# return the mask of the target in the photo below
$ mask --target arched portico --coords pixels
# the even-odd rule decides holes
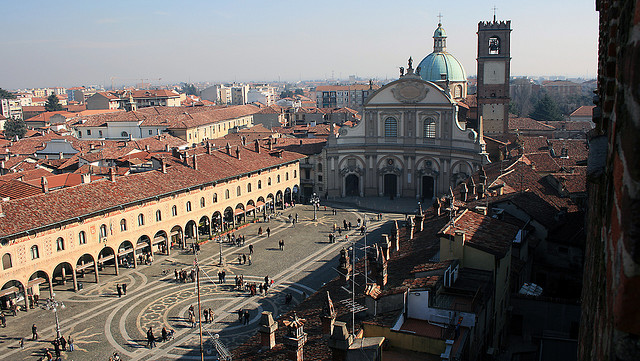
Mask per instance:
[[[156,232],[152,241],[153,247],[153,252],[162,254],[169,255],[170,249],[169,239],[166,232],[163,230],[159,230],[161,231]]]
[[[281,191],[277,191],[275,197],[275,208],[278,209],[284,209],[283,194],[283,192]]]
[[[125,240],[119,245],[118,250],[118,257],[119,267],[129,268],[131,267],[135,268],[137,264],[136,261],[134,251],[134,247],[131,241]]]
[[[28,294],[34,295],[38,295],[39,298],[42,298],[41,295],[42,290],[40,285],[45,284],[47,285],[49,297],[53,297],[53,287],[52,283],[51,278],[45,271],[40,270],[35,272],[29,277],[27,285]]]
[[[11,310],[14,306],[17,313],[18,308],[20,303],[24,304],[24,309],[27,310],[28,308],[27,298],[25,290],[23,283],[17,280],[9,280],[4,284],[0,290],[0,299],[3,309]]]
[[[346,175],[344,179],[344,196],[350,197],[351,196],[361,196],[362,194],[361,189],[362,185],[360,181],[360,176],[356,173],[352,173]]]
[[[62,262],[55,267],[51,273],[50,278],[50,285],[53,289],[56,278],[57,278],[60,285],[65,285],[68,277],[71,276],[73,283],[73,289],[76,290],[78,289],[77,284],[77,271],[79,270],[75,270],[72,264],[68,262]]]
[[[267,196],[266,201],[267,210],[269,210],[273,212],[275,211],[275,198],[273,194],[271,193],[270,192]]]
[[[147,235],[143,235],[137,240],[135,248],[135,252],[137,259],[138,264],[146,263],[147,259],[147,255],[152,258],[153,255],[151,243],[151,239]]]
[[[76,272],[80,272],[80,278],[84,278],[84,277],[87,272],[93,272],[95,277],[95,282],[98,283],[99,281],[99,276],[97,263],[92,255],[88,254],[85,254],[80,257],[76,263]]]
[[[202,216],[199,221],[198,226],[198,232],[199,238],[207,238],[211,236],[211,227],[210,222],[208,216]]]
[[[193,220],[189,220],[185,226],[184,233],[185,237],[184,242],[184,246],[185,248],[189,246],[187,246],[188,240],[192,240],[190,241],[195,244],[198,231],[197,230],[197,225],[195,221]]]
[[[230,228],[234,227],[234,212],[232,208],[231,207],[227,207],[224,211],[223,218],[223,226],[225,231]]]
[[[253,200],[249,200],[246,205],[245,208],[247,216],[253,216],[254,221],[256,217],[256,212],[257,210],[255,204]]]
[[[284,200],[285,206],[290,206],[292,203],[293,198],[292,197],[292,192],[291,188],[287,187],[284,191]]]
[[[108,265],[114,265],[114,274],[117,275],[119,274],[118,266],[115,252],[112,248],[107,246],[100,251],[98,255],[98,271],[104,271]]]
[[[219,211],[215,211],[217,212],[214,212],[211,218],[211,228],[213,232],[213,233],[217,233],[221,232],[223,228],[222,226],[223,222],[222,215]]]
[[[234,226],[234,228],[236,224],[240,224],[244,223],[245,217],[245,208],[244,204],[240,203],[239,203],[235,206],[234,215],[235,222]]]
[[[183,248],[184,246],[184,237],[182,229],[182,227],[178,225],[175,225],[171,230],[171,247],[178,247]]]

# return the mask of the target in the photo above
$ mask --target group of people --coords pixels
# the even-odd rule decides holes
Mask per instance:
[[[58,338],[54,339],[51,343],[53,347],[53,352],[55,355],[56,359],[60,359],[62,351],[67,351],[71,352],[75,350],[75,346],[73,338],[69,335],[68,339],[65,339],[62,335]],[[44,355],[47,360],[53,360],[53,355],[50,349],[47,348]],[[37,328],[34,323],[32,327],[33,340],[37,340],[38,337],[37,332]],[[20,348],[24,348],[24,339],[20,339]]]
[[[195,268],[193,268],[189,271],[183,269],[179,271],[176,269],[174,269],[175,281],[181,283],[186,283],[187,281],[194,282],[196,281],[196,273]]]
[[[152,327],[149,327],[148,331],[147,332],[147,347],[151,349],[152,348],[156,346],[156,340],[153,331]],[[168,331],[166,327],[163,327],[161,331],[161,341],[164,342],[170,340],[174,332],[173,330],[169,329]]]
[[[259,227],[258,232],[258,236],[261,236],[263,234],[263,230],[262,227]],[[271,237],[270,236],[271,231],[269,227],[266,228],[267,237]]]
[[[233,233],[227,233],[226,235],[227,243],[238,246],[238,247],[243,246],[244,246],[246,239],[244,235],[241,235],[237,236]]]
[[[246,264],[248,261],[248,265],[252,265],[251,257],[251,253],[253,252],[250,252],[249,255],[243,253],[238,255],[238,263],[239,265]]]
[[[121,295],[126,295],[127,293],[127,284],[125,283],[121,283],[123,284],[118,284],[116,285],[117,293],[119,298],[123,296]]]
[[[250,314],[249,310],[238,309],[239,322],[240,322],[244,323],[242,324],[245,325],[249,324],[250,318]]]
[[[218,282],[221,284],[226,282],[226,272],[223,270],[218,272]]]
[[[144,253],[139,255],[138,258],[138,264],[152,265],[153,261],[153,257],[151,253],[149,252],[144,252]]]

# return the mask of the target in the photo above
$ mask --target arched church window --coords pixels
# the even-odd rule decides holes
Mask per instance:
[[[492,36],[494,37],[489,38],[488,44],[489,50],[489,54],[494,55],[500,54],[500,39],[496,36]]]
[[[397,137],[398,135],[398,129],[397,131],[398,126],[397,121],[394,117],[389,117],[385,119],[385,137]]]
[[[11,256],[9,253],[5,253],[2,258],[3,270],[6,270],[12,268],[12,263]]]
[[[436,124],[434,119],[429,118],[424,120],[423,137],[426,138],[435,138],[436,136]]]
[[[121,137],[126,138],[128,137],[128,133],[126,131],[122,131],[124,132],[121,132]]]

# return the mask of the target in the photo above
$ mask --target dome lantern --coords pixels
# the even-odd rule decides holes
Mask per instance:
[[[434,53],[442,52],[446,52],[446,33],[441,23],[439,23],[437,28],[434,33],[433,40],[434,38]]]

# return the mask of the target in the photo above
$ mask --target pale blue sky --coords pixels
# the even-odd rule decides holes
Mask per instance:
[[[597,61],[597,39],[598,15],[593,1],[585,0],[494,1],[490,2],[466,0],[452,1],[410,0],[314,1],[219,1],[110,0],[106,1],[27,1],[1,0],[3,36],[0,40],[0,87],[7,89],[34,87],[109,84],[111,76],[129,80],[115,80],[116,84],[126,82],[133,84],[136,78],[162,78],[161,83],[188,81],[253,81],[323,79],[333,74],[345,78],[351,74],[366,78],[398,77],[398,66],[405,66],[408,57],[412,56],[416,64],[434,49],[432,37],[440,12],[448,37],[448,49],[463,65],[468,75],[476,74],[477,22],[492,19],[492,6],[497,6],[498,20],[512,20],[511,75],[537,75],[595,76]]]

